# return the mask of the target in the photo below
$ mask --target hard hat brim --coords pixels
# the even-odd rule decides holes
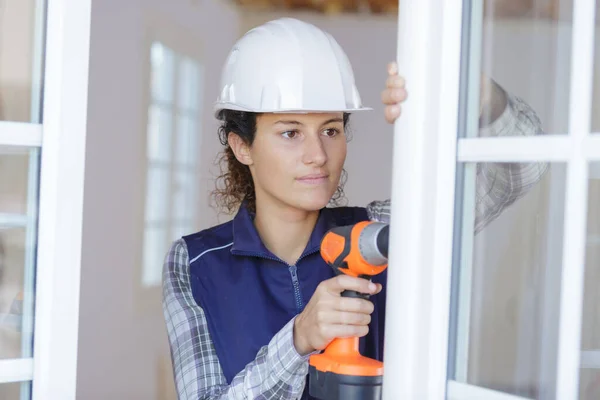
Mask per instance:
[[[298,114],[319,113],[330,113],[339,112],[350,113],[364,111],[372,111],[374,108],[366,107],[355,108],[335,109],[299,109],[293,108],[263,109],[256,109],[248,107],[244,107],[237,104],[221,102],[217,102],[214,106],[215,117],[219,112],[226,109],[229,110],[259,113],[294,113]]]

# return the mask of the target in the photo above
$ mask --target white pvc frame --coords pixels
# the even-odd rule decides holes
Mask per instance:
[[[456,132],[447,128],[457,126],[462,22],[462,0],[447,0],[441,3],[434,0],[404,0],[399,3],[398,38],[398,67],[409,83],[410,97],[403,107],[403,115],[395,124],[392,194],[392,209],[387,298],[388,310],[394,310],[386,314],[385,343],[385,369],[383,395],[384,400],[407,399],[445,399],[451,267],[452,254],[454,191]],[[431,190],[434,186],[437,192],[432,201]],[[444,229],[431,229],[438,226]]]
[[[91,0],[48,0],[47,11],[47,29],[44,89],[43,122],[38,245],[36,286],[34,363],[33,374],[33,399],[76,399],[76,379],[82,234],[85,152],[87,119],[88,77],[90,40]]]
[[[25,149],[42,149],[39,195],[39,212],[35,205],[37,197],[37,159],[30,164],[27,217],[4,214],[0,217],[19,226],[26,226],[28,246],[36,242],[36,220],[38,225],[34,344],[33,357],[0,361],[0,383],[32,381],[33,399],[76,399],[76,378],[82,224],[87,104],[89,41],[91,10],[91,0],[47,0],[47,28],[45,54],[42,50],[43,35],[36,39],[36,66],[40,58],[45,57],[43,123],[37,123],[39,112],[39,93],[32,96],[31,123],[0,122],[0,145],[21,152]],[[26,305],[23,318],[23,329],[32,330],[31,312]],[[36,16],[37,26],[43,26],[44,7],[41,1],[37,3]],[[33,86],[41,85],[42,70],[33,68]],[[33,256],[26,256],[26,263],[31,269],[34,262]],[[33,279],[28,279],[25,286],[33,287]],[[25,354],[31,350],[24,344]]]
[[[385,400],[405,398],[465,400],[481,398],[503,400],[522,398],[447,379],[448,346],[456,163],[526,161],[564,162],[567,166],[567,192],[565,201],[559,338],[556,377],[556,400],[571,400],[578,397],[580,367],[595,367],[600,357],[596,352],[580,352],[587,203],[587,190],[590,162],[600,160],[600,135],[591,136],[590,121],[595,20],[595,0],[575,0],[574,7],[570,84],[569,135],[561,136],[482,138],[455,138],[458,119],[459,80],[461,76],[460,61],[463,1],[405,0],[399,3],[398,24],[398,67],[409,83],[411,95],[403,107],[403,116],[396,122],[393,165],[391,242],[388,278],[388,314],[386,318],[385,370],[383,396]]]
[[[0,360],[0,384],[14,382],[22,382],[31,380],[33,373],[33,358],[24,358],[20,359]]]

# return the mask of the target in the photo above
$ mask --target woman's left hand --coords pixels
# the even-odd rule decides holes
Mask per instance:
[[[382,91],[381,96],[382,101],[385,106],[384,112],[386,121],[389,123],[394,123],[397,118],[401,115],[401,103],[405,101],[407,97],[407,92],[405,86],[405,82],[404,78],[398,75],[398,67],[396,62],[388,63],[388,77],[386,83],[386,88]]]
[[[385,106],[384,112],[385,118],[388,123],[394,123],[401,114],[401,105],[406,99],[408,95],[405,86],[405,79],[398,75],[398,67],[396,62],[392,62],[388,64],[388,77],[386,81],[386,88],[382,91],[381,96],[382,102]],[[494,86],[491,80],[485,74],[481,74],[480,93],[480,99],[479,114],[481,115],[486,108],[493,106]],[[502,106],[499,111],[503,111]]]

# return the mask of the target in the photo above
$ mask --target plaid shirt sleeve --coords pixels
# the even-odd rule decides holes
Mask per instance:
[[[474,232],[478,233],[488,224],[500,215],[502,211],[526,194],[536,184],[541,180],[548,167],[547,163],[478,163],[476,171],[476,203]],[[539,119],[531,107],[519,98],[507,93],[507,106],[503,113],[490,125],[480,128],[480,137],[499,136],[530,136],[544,134]],[[374,201],[367,206],[367,211],[370,219],[388,223],[390,219],[390,200]]]
[[[282,328],[267,345],[260,349],[254,361],[250,363],[228,385],[223,373],[207,326],[207,322],[202,308],[198,306],[193,297],[190,284],[188,252],[184,240],[175,241],[166,256],[163,273],[163,309],[167,327],[178,398],[187,400],[210,399],[298,399],[302,394],[308,369],[308,356],[300,356],[293,345],[293,319]]]

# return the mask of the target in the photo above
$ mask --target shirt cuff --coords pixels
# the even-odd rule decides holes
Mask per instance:
[[[391,215],[391,201],[392,200],[388,199],[383,201],[373,201],[367,205],[366,209],[369,220],[384,223],[390,223]]]
[[[517,119],[515,115],[515,111],[513,108],[513,100],[510,94],[506,92],[507,100],[505,109],[499,117],[489,125],[479,128],[479,137],[484,137],[505,136],[514,134],[514,126]]]
[[[274,367],[271,371],[275,371],[281,381],[290,382],[296,378],[302,378],[302,384],[304,378],[308,373],[309,366],[308,363],[309,358],[314,352],[304,356],[299,354],[296,349],[294,343],[293,332],[295,316],[275,335],[269,344],[268,353],[274,356],[273,362]]]

